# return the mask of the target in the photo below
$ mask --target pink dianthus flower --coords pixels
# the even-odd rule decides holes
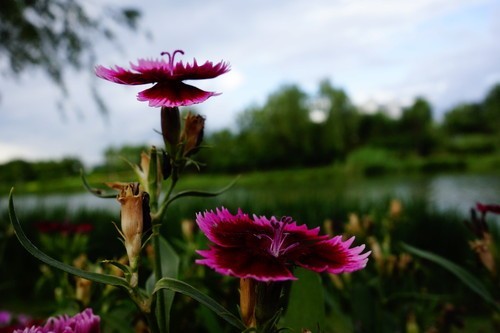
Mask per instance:
[[[93,314],[92,309],[88,308],[83,311],[84,312],[79,313],[72,317],[65,315],[49,318],[44,326],[33,326],[22,329],[15,330],[13,333],[100,333],[100,317]]]
[[[154,86],[138,93],[138,101],[149,101],[149,106],[154,107],[171,107],[186,106],[203,102],[212,96],[219,95],[219,93],[204,91],[196,87],[184,83],[183,80],[194,80],[214,78],[229,71],[230,69],[229,64],[222,61],[216,64],[207,61],[202,65],[198,65],[196,59],[193,59],[193,63],[184,65],[182,61],[174,62],[176,53],[184,54],[183,50],[177,50],[171,53],[162,51],[161,55],[168,55],[168,62],[164,59],[139,59],[137,65],[131,64],[131,71],[118,66],[114,68],[106,68],[102,66],[97,66],[95,70],[97,76],[106,80],[121,84],[130,85],[139,85],[143,84],[154,83]]]
[[[212,243],[210,249],[197,251],[203,258],[195,261],[210,267],[221,274],[244,278],[250,278],[260,281],[280,281],[296,279],[290,269],[294,266],[299,266],[317,272],[326,272],[336,274],[344,272],[351,272],[364,268],[368,260],[370,252],[360,253],[365,249],[364,245],[349,248],[355,239],[353,237],[346,241],[342,240],[341,236],[330,237],[326,235],[319,235],[319,228],[308,229],[306,225],[299,225],[289,217],[284,217],[279,220],[274,217],[269,218],[255,215],[251,218],[240,210],[234,216],[226,208],[220,208],[213,212],[197,213],[197,222],[201,229]]]

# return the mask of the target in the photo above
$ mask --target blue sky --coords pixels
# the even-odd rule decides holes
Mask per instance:
[[[185,50],[184,61],[224,60],[231,63],[232,71],[216,79],[196,82],[199,87],[223,93],[196,107],[197,111],[206,116],[208,131],[234,126],[237,114],[252,105],[263,103],[269,94],[285,84],[297,84],[313,96],[320,80],[327,78],[336,86],[344,88],[355,104],[367,107],[374,104],[406,105],[417,96],[424,96],[433,104],[436,119],[440,119],[443,112],[458,103],[480,100],[494,83],[500,82],[500,42],[500,2],[495,0],[422,0],[413,2],[396,0],[267,0],[173,1],[151,0],[142,2],[128,1],[143,11],[141,32],[136,34],[124,32],[119,39],[120,46],[96,40],[99,51],[96,64],[125,66],[139,58],[159,57],[162,51]],[[90,166],[99,162],[106,147],[127,144],[158,143],[159,112],[136,100],[136,93],[147,87],[122,86],[94,78],[91,69],[69,75],[69,97],[66,101],[66,111],[62,114],[56,107],[61,93],[38,72],[27,73],[16,80],[6,78],[2,83],[2,99],[0,105],[0,164],[15,157],[30,160],[60,158],[64,156],[77,156]],[[95,83],[109,105],[110,113],[107,120],[100,115],[87,87]],[[107,0],[122,5],[125,1]],[[98,6],[99,2],[94,1],[88,6]]]

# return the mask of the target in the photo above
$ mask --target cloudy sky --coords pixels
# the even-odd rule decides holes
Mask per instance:
[[[150,0],[141,2],[128,1],[143,12],[141,33],[123,33],[119,40],[121,47],[99,42],[97,64],[126,66],[137,59],[159,57],[162,51],[185,50],[182,61],[228,61],[231,65],[231,72],[213,80],[195,82],[200,88],[223,93],[196,107],[198,112],[207,116],[207,129],[214,130],[234,126],[236,115],[252,105],[263,103],[268,95],[284,84],[295,83],[313,96],[320,80],[327,78],[336,86],[345,89],[355,104],[364,105],[376,103],[405,105],[418,96],[424,96],[433,104],[436,119],[456,103],[481,100],[492,85],[500,81],[500,19],[500,2],[496,0],[427,0],[411,1],[389,0],[254,0],[242,1],[226,0],[210,1],[188,0],[178,1]],[[90,70],[72,74],[69,82],[70,98],[66,100],[65,112],[59,112],[56,106],[61,92],[39,73],[33,72],[21,76],[18,80],[3,79],[0,106],[0,164],[17,157],[30,160],[57,159],[66,156],[76,156],[89,165],[99,163],[106,148],[125,144],[158,143],[159,112],[136,100],[136,94],[147,87],[119,85],[96,79]],[[110,116],[102,117],[90,95],[89,84],[95,84],[108,103]],[[107,0],[121,5],[125,1]]]

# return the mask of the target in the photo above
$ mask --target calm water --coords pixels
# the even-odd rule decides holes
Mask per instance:
[[[414,198],[425,198],[439,210],[455,210],[467,216],[469,210],[476,202],[500,204],[500,175],[466,175],[454,174],[452,175],[445,175],[423,176],[407,178],[403,177],[384,177],[365,179],[347,179],[341,184],[328,184],[328,182],[316,188],[308,188],[308,192],[296,190],[306,194],[316,190],[323,195],[330,195],[329,191],[341,191],[342,195],[359,200],[375,201],[380,198],[394,197],[404,200]],[[15,196],[16,209],[33,209],[39,207],[59,207],[64,206],[70,211],[75,211],[81,209],[101,209],[119,212],[119,204],[113,199],[100,199],[88,193],[77,193],[75,194],[54,194],[41,196],[37,195],[19,195]],[[256,194],[255,190],[249,193],[243,189],[237,189],[226,194],[235,197],[242,197]],[[0,200],[0,211],[7,208],[7,197],[3,196]]]

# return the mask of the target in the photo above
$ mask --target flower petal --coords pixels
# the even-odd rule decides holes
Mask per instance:
[[[196,251],[206,259],[197,259],[195,263],[206,265],[221,274],[242,278],[250,278],[261,281],[276,281],[295,280],[295,278],[285,264],[281,262],[276,258],[265,252],[256,252],[241,248],[223,248],[214,244],[209,250],[201,251]]]
[[[174,67],[173,71],[172,78],[176,80],[206,79],[214,78],[227,72],[230,70],[229,64],[222,61],[214,65],[211,61],[206,61],[203,65],[199,66],[194,58],[192,65],[188,63],[185,66],[181,61],[177,63]]]
[[[180,81],[163,81],[154,85],[153,87],[143,91],[138,94],[138,101],[149,101],[149,106],[154,107],[170,107],[187,106],[203,102],[213,96],[219,95],[219,93],[211,92],[207,92],[190,85],[185,84]]]
[[[291,250],[287,253],[287,257],[298,265],[305,268],[318,272],[327,272],[335,274],[346,272],[352,272],[361,269],[365,267],[371,252],[367,252],[360,254],[364,249],[364,245],[351,248],[348,247],[352,244],[353,238],[343,242],[340,235],[336,237],[329,239],[311,243],[307,245],[297,247]]]
[[[96,66],[95,71],[96,75],[99,77],[109,81],[121,84],[132,85],[139,85],[149,83],[153,83],[158,81],[156,77],[152,73],[151,75],[147,75],[136,73],[126,70],[122,67],[116,66],[115,69],[111,68],[106,68],[103,66]]]
[[[210,241],[222,247],[230,247],[261,248],[270,241],[266,238],[262,238],[262,235],[272,235],[272,229],[270,225],[262,225],[254,221],[246,214],[239,211],[236,215],[232,215],[226,208],[216,209],[216,212],[211,211],[204,214],[197,214],[197,222],[200,228]]]

